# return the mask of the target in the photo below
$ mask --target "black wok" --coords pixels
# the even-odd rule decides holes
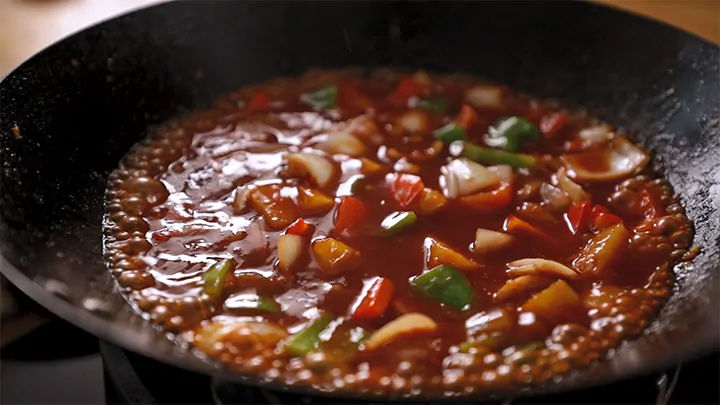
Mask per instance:
[[[34,299],[68,321],[122,347],[183,368],[248,383],[303,390],[307,387],[286,387],[280,381],[262,382],[251,376],[227,373],[173,343],[129,311],[103,266],[101,243],[102,200],[108,174],[131,145],[147,134],[148,128],[184,111],[208,104],[214,97],[250,82],[297,73],[311,67],[399,65],[437,70],[470,72],[542,97],[553,97],[588,108],[590,112],[637,135],[637,139],[654,151],[697,226],[695,242],[704,252],[692,264],[677,268],[680,288],[646,336],[620,349],[611,361],[529,394],[602,383],[659,368],[718,348],[718,273],[720,269],[720,169],[719,47],[670,27],[599,6],[577,2],[460,2],[436,3],[316,2],[204,2],[168,3],[141,10],[92,27],[44,50],[1,81],[0,264],[3,274]],[[334,395],[355,396],[353,392],[338,392]]]

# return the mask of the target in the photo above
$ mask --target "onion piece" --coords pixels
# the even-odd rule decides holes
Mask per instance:
[[[502,182],[508,183],[512,183],[514,176],[514,172],[512,166],[508,165],[496,165],[487,167],[488,170],[498,176]]]
[[[553,179],[554,184],[567,193],[571,199],[575,202],[591,201],[591,197],[581,186],[570,179],[567,175],[565,168],[561,167],[557,172]]]
[[[581,181],[593,182],[614,181],[632,175],[647,165],[650,159],[649,155],[626,139],[622,138],[617,138],[610,144],[608,148],[589,151],[577,154],[565,155],[560,158],[567,170],[567,174],[570,178]],[[598,166],[604,167],[600,170]]]
[[[555,277],[574,279],[578,277],[578,273],[574,270],[562,264],[555,261],[539,258],[527,258],[514,261],[507,264],[508,269],[505,273],[512,278],[526,275],[537,274],[542,274]]]
[[[481,228],[477,228],[476,235],[474,243],[470,246],[470,250],[475,253],[482,254],[490,253],[504,248],[512,244],[514,239],[511,235],[501,232]]]
[[[494,293],[494,302],[499,303],[513,299],[531,294],[547,288],[554,280],[551,278],[541,275],[532,274],[523,276],[509,280],[499,289]]]
[[[540,189],[540,194],[544,201],[548,204],[554,209],[560,211],[565,210],[573,202],[569,195],[564,191],[552,185],[545,183],[543,183]]]
[[[587,141],[591,143],[597,143],[602,142],[608,140],[612,137],[612,129],[608,124],[603,124],[592,127],[586,128],[578,132],[577,137],[578,138],[584,141]]]
[[[489,85],[478,85],[469,89],[465,94],[465,101],[477,108],[495,108],[500,106],[502,102],[502,90],[499,86]]]
[[[451,198],[461,197],[473,194],[489,187],[496,186],[501,182],[501,178],[495,173],[489,170],[484,166],[464,158],[460,158],[452,161],[441,169],[440,184],[446,197]]]
[[[279,236],[277,241],[278,263],[278,268],[281,270],[286,271],[290,270],[302,255],[303,247],[304,244],[301,235],[285,234]]]
[[[198,328],[195,335],[195,342],[196,346],[211,357],[219,356],[227,346],[233,346],[236,348],[251,346],[257,342],[261,342],[271,347],[279,342],[288,336],[287,331],[283,328],[276,324],[268,321],[256,322],[258,321],[235,321],[231,322],[211,321]]]
[[[330,160],[322,156],[310,153],[293,153],[287,156],[288,167],[290,175],[302,177],[309,175],[314,183],[321,188],[328,188],[333,185],[335,179],[337,181],[337,170]]]
[[[365,341],[364,346],[366,350],[373,350],[390,342],[398,337],[412,333],[427,332],[431,332],[436,330],[438,326],[433,320],[425,315],[418,313],[409,313],[399,317],[392,321],[386,324],[375,332]]]
[[[321,142],[316,145],[317,148],[331,154],[344,154],[353,157],[358,157],[364,155],[366,150],[365,145],[359,139],[347,132],[343,131],[340,131],[329,134],[326,140]]]
[[[413,133],[425,133],[429,131],[429,117],[423,111],[411,110],[413,111],[408,111],[397,117],[396,121],[396,125],[402,127],[406,132]]]

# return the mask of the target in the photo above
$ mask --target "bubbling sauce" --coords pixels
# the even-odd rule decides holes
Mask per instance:
[[[674,263],[688,259],[693,228],[667,182],[649,167],[649,154],[610,127],[584,115],[465,76],[377,70],[367,75],[352,71],[314,71],[298,77],[249,86],[219,99],[213,107],[165,124],[128,154],[110,178],[105,222],[108,265],[131,304],[146,317],[228,367],[293,384],[311,384],[320,389],[412,394],[439,392],[451,395],[500,390],[541,383],[596,361],[621,342],[640,334],[672,292]]]

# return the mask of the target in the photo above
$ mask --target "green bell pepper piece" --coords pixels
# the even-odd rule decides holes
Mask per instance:
[[[301,101],[309,105],[315,109],[327,109],[336,107],[337,97],[337,86],[329,86],[327,87],[321,88],[308,93],[303,94],[301,97]]]
[[[281,307],[279,303],[272,298],[256,295],[249,295],[238,299],[233,299],[232,308],[245,309],[255,309],[271,313],[281,313]]]
[[[310,323],[304,328],[292,337],[290,339],[284,346],[289,353],[295,356],[303,356],[313,351],[318,348],[320,341],[320,335],[327,327],[331,323],[333,319],[329,314],[322,314],[321,316]]]
[[[458,269],[453,266],[442,264],[418,276],[411,278],[410,283],[414,288],[454,309],[463,310],[467,309],[475,297],[475,293],[467,279],[462,274]]]
[[[222,291],[224,287],[226,277],[235,267],[235,261],[232,259],[224,259],[213,264],[207,272],[202,275],[203,283],[202,292],[213,298],[218,298],[222,295]]]
[[[400,211],[389,214],[381,223],[382,233],[387,235],[394,234],[408,228],[417,222],[417,215],[412,211]]]
[[[410,106],[413,108],[419,108],[425,110],[441,113],[444,113],[447,109],[447,101],[443,99],[431,98],[415,98],[411,99]]]
[[[523,168],[532,167],[537,164],[537,159],[530,155],[518,153],[513,153],[479,146],[467,142],[462,143],[460,155],[473,161],[487,165],[509,165],[515,168]]]
[[[491,146],[501,148],[511,152],[515,152],[519,150],[522,142],[537,141],[541,139],[540,131],[533,123],[522,117],[514,116],[497,121],[490,129],[487,143]]]
[[[466,133],[464,129],[453,122],[452,122],[434,131],[434,137],[439,140],[446,144],[449,144],[455,141],[464,140],[466,137]]]

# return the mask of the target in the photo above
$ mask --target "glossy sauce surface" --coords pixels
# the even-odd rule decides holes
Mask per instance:
[[[669,265],[685,256],[693,230],[667,184],[649,170],[647,153],[592,119],[469,77],[380,71],[368,75],[322,71],[245,88],[220,99],[213,108],[166,125],[155,136],[131,152],[111,180],[106,227],[110,265],[136,308],[172,332],[179,332],[204,352],[237,369],[326,388],[405,392],[441,390],[463,392],[541,382],[602,357],[608,349],[641,331],[670,293],[673,278]],[[497,147],[513,136],[501,123],[512,116],[529,122],[516,147]],[[468,144],[520,156],[533,164],[520,164],[504,156],[500,162],[470,154]],[[423,282],[421,276],[440,269],[466,282]],[[391,232],[383,228],[397,212],[414,217]],[[211,291],[208,276],[222,262],[230,267]],[[462,139],[448,138],[441,129],[451,124],[462,127]]]

